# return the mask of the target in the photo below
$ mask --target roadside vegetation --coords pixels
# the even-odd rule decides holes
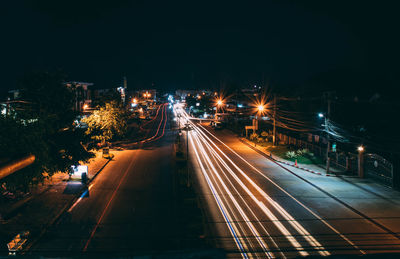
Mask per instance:
[[[85,133],[87,135],[93,140],[101,144],[101,146],[104,146],[106,142],[122,136],[126,133],[128,128],[127,121],[128,118],[124,108],[115,101],[105,102],[104,106],[100,106],[89,116],[83,119],[82,122],[86,123],[88,127]]]
[[[51,177],[55,172],[67,172],[72,164],[76,164],[80,161],[86,161],[92,157],[92,153],[86,150],[84,146],[87,141],[83,130],[73,127],[73,123],[76,113],[72,110],[73,98],[72,92],[63,84],[65,76],[60,73],[37,72],[25,76],[20,83],[21,94],[19,102],[5,114],[0,114],[0,159],[3,164],[29,154],[35,155],[36,159],[33,164],[19,171],[0,180],[0,194],[6,192],[29,191],[30,187],[43,181],[45,177]]]
[[[264,147],[266,151],[271,153],[283,159],[294,162],[297,160],[298,163],[307,164],[320,164],[323,162],[321,158],[318,157],[307,149],[303,148],[299,148],[291,145],[283,145],[273,146],[272,141],[272,136],[265,131],[263,131],[259,134],[253,133],[247,138],[254,144],[258,146]]]

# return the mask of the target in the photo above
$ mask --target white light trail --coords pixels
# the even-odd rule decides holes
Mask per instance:
[[[238,157],[248,165],[255,171],[260,175],[266,179],[275,186],[287,195],[310,213],[319,220],[330,229],[340,236],[340,237],[353,247],[354,249],[359,250],[361,254],[366,254],[366,252],[361,249],[356,245],[349,239],[341,233],[335,228],[326,221],[323,219],[316,213],[301,202],[289,193],[263,173],[251,164],[236,152],[223,142],[214,135],[209,131],[202,126],[200,124],[200,127],[215,139],[227,148]]]
[[[241,252],[242,257],[244,258],[248,258],[248,256],[243,247],[242,243],[239,239],[237,235],[237,231],[236,227],[232,224],[231,225],[232,220],[231,217],[225,212],[227,211],[224,205],[220,200],[220,198],[216,191],[216,190],[209,177],[202,163],[201,162],[198,152],[193,143],[193,141],[191,141],[192,146],[192,150],[196,151],[195,152],[196,157],[199,162],[200,167],[203,174],[211,191],[212,191],[214,199],[215,199],[219,209],[224,218],[228,228],[231,233],[238,248]]]
[[[208,163],[207,163],[211,168],[213,172],[214,170],[214,174],[218,179],[220,183],[223,187],[228,196],[229,197],[244,220],[244,221],[262,248],[265,254],[268,258],[273,258],[273,254],[268,251],[268,246],[262,238],[260,238],[260,233],[258,232],[253,224],[237,201],[234,196],[224,182],[220,175],[217,171],[212,162],[206,151],[200,141],[198,137],[194,137],[194,138],[198,145],[203,156]],[[242,200],[245,202],[243,198],[240,195],[236,188],[233,187],[233,188]],[[254,216],[255,218],[255,214],[251,211]],[[248,209],[251,209],[248,207],[247,205]],[[201,161],[198,162],[201,163]]]
[[[242,188],[252,199],[257,205],[271,221],[281,232],[287,239],[292,245],[292,246],[296,248],[303,257],[309,255],[304,249],[301,245],[296,239],[278,219],[263,203],[258,200],[255,196],[247,187],[236,175],[231,169],[224,161],[213,149],[204,139],[204,143],[209,146],[209,150],[214,153],[214,154],[218,159],[224,166],[230,174],[235,180]],[[198,132],[203,135],[202,137],[204,138],[203,132]],[[222,152],[221,150],[218,151]],[[233,163],[232,161],[229,162]],[[257,187],[259,186],[254,186]]]

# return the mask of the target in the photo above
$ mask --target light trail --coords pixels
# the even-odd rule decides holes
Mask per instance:
[[[249,258],[243,247],[243,245],[237,235],[237,231],[236,227],[231,224],[232,220],[230,216],[226,214],[226,209],[225,207],[220,200],[220,198],[216,191],[214,186],[211,181],[202,163],[201,162],[198,152],[193,143],[193,141],[191,141],[192,146],[199,163],[202,172],[211,191],[220,211],[224,218],[228,228],[234,239],[235,243],[241,252],[242,257],[245,258]]]
[[[301,202],[275,182],[255,167],[245,159],[227,145],[219,139],[213,134],[202,126],[200,124],[199,127],[200,127],[215,139],[223,145],[244,162],[260,175],[266,179],[289,197],[315,217],[320,221],[326,226],[338,235],[349,244],[356,250],[357,250],[362,254],[366,254],[366,252],[358,247],[357,245],[344,235],[341,233],[335,228],[325,220],[323,219],[316,213]]]
[[[305,256],[309,255],[309,253],[305,252],[304,249],[296,239],[278,219],[263,203],[258,200],[255,196],[245,185],[235,174],[230,168],[223,160],[212,148],[204,139],[204,143],[209,146],[209,149],[226,169],[235,180],[242,188],[252,199],[257,205],[271,221],[284,235],[287,239],[292,245],[294,247],[299,251],[300,255]],[[233,184],[232,185],[233,188],[236,189]],[[260,221],[257,217],[256,220]],[[205,149],[203,153],[206,153]],[[218,174],[217,172],[214,173]],[[240,196],[239,192],[238,193]],[[268,231],[267,234],[268,236]]]
[[[200,141],[196,135],[195,139],[202,152],[201,153],[206,160],[209,167],[211,167],[214,174],[218,179],[223,188],[233,203],[236,209],[237,209],[244,220],[244,221],[255,237],[265,253],[265,254],[268,258],[272,258],[274,256],[268,250],[268,245],[259,237],[261,236],[254,226],[251,222],[251,221],[247,216],[242,208],[234,197],[234,196],[226,185],[214,166],[211,160],[206,151],[200,142]],[[240,194],[236,188],[233,188],[238,195],[242,198],[242,199],[244,203],[244,199],[240,196]],[[253,214],[255,217],[254,213]]]
[[[226,154],[221,151],[217,145],[202,132],[200,133],[211,142],[213,145],[245,178],[284,218],[306,239],[311,246],[318,250],[324,250],[319,252],[321,255],[326,256],[330,254],[330,253],[326,251],[318,241],[307,231],[285,210],[268,195],[256,184],[249,178],[247,174],[242,171]],[[233,177],[258,205],[261,203],[257,199],[241,180],[237,177],[231,169],[226,165],[226,167]],[[289,235],[289,240],[297,249],[301,249],[301,246],[292,235],[291,237],[289,232],[281,223],[278,228],[286,235]],[[276,219],[272,212],[268,210],[266,206],[261,206],[266,214],[267,215]],[[300,253],[304,256],[308,255],[303,252]],[[223,161],[221,157],[221,161]]]
[[[163,137],[165,133],[166,124],[168,119],[167,112],[167,107],[165,104],[164,108],[165,116],[163,128],[162,133],[161,135],[153,139],[150,139],[145,142],[149,142],[157,140]],[[155,136],[158,134],[157,132]]]
[[[268,246],[262,238],[259,232],[246,214],[246,212],[259,222],[263,233],[278,247],[268,232],[259,221],[255,214],[241,196],[239,191],[229,179],[226,172],[230,175],[241,188],[245,191],[258,207],[271,221],[287,239],[294,248],[298,250],[301,256],[309,255],[296,239],[267,206],[255,196],[246,185],[235,173],[232,168],[238,171],[250,185],[254,189],[264,198],[295,231],[316,251],[323,256],[327,256],[331,253],[325,249],[294,217],[268,195],[238,166],[217,146],[215,142],[206,135],[205,131],[237,155],[257,172],[265,177],[262,173],[235,152],[215,136],[202,126],[198,127],[188,119],[191,118],[180,108],[175,114],[181,113],[183,118],[190,123],[196,134],[188,134],[192,142],[193,150],[197,153],[201,153],[209,171],[213,173],[215,182],[222,186],[222,188],[230,199],[235,208],[239,213],[250,230],[255,239],[266,254],[267,257],[274,256],[268,252]],[[354,244],[315,213],[308,208],[306,208],[310,213],[326,225],[350,244]],[[202,174],[206,176],[210,179],[200,157],[197,156],[198,162],[202,168]],[[236,194],[240,199],[236,200],[234,195],[230,189]],[[279,185],[272,183],[287,194]],[[222,178],[221,173],[227,179],[226,183]],[[290,197],[298,203],[300,202],[289,194]],[[245,204],[244,207],[240,207],[239,201]],[[214,159],[219,170],[218,171],[212,159]],[[193,144],[193,140],[197,143],[197,147]],[[304,203],[299,205],[305,207]]]
[[[159,105],[158,110],[157,108],[156,114],[153,119],[147,122],[140,126],[140,129],[143,130],[144,130],[143,126],[144,127],[155,120],[157,117],[160,109],[162,105]]]

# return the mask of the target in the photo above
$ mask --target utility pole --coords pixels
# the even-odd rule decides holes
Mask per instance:
[[[273,146],[277,145],[276,144],[276,94],[274,94],[274,102],[273,107],[274,105],[273,116]]]
[[[331,94],[330,92],[326,92],[325,95],[327,102],[327,113],[325,117],[325,130],[327,135],[327,139],[326,158],[326,173],[329,174],[330,168],[330,159],[329,155],[330,151],[330,140],[329,127],[328,127],[331,109]]]

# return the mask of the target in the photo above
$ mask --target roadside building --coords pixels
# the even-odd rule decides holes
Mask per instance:
[[[84,111],[92,106],[92,90],[90,89],[93,85],[93,83],[84,82],[70,81],[71,82],[66,82],[65,85],[71,89],[73,91],[74,95],[74,105],[73,110],[79,112],[84,112]]]

